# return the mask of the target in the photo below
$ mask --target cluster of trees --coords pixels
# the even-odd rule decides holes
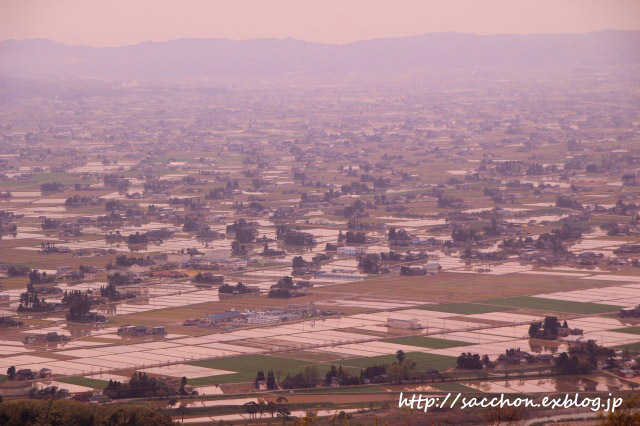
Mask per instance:
[[[403,276],[413,276],[426,275],[426,270],[420,267],[412,267],[404,265],[400,267],[400,275]]]
[[[7,327],[19,327],[23,325],[24,323],[11,317],[2,315],[1,317],[0,315],[0,328]]]
[[[14,265],[10,265],[7,269],[7,275],[10,277],[14,277],[23,276],[27,275],[30,271],[31,270],[30,268],[26,266]]]
[[[277,387],[276,380],[273,371],[269,370],[266,376],[266,378],[264,372],[265,371],[259,370],[257,374],[256,378],[254,382],[255,387],[258,388],[259,386],[259,382],[264,381],[266,382],[267,389],[272,390],[276,389]]]
[[[415,253],[408,252],[403,254],[396,252],[391,251],[387,252],[381,252],[380,255],[382,261],[393,262],[409,262],[423,260],[428,259],[428,254],[423,252]]]
[[[634,173],[626,173],[621,176],[621,179],[623,183],[623,185],[628,186],[633,186],[637,185],[638,181],[638,176]]]
[[[360,182],[352,182],[349,184],[343,184],[341,187],[341,192],[344,194],[361,194],[370,192],[371,188],[367,184]]]
[[[489,252],[471,249],[472,248],[468,248],[463,251],[460,257],[462,259],[469,259],[485,261],[502,261],[507,259],[506,253],[499,251],[493,251]]]
[[[75,196],[68,197],[65,201],[65,206],[70,207],[75,207],[79,206],[90,205],[94,203],[98,203],[97,199],[93,197],[74,195]]]
[[[593,340],[588,340],[586,343],[578,345],[574,345],[569,348],[569,354],[580,354],[592,356],[604,356],[613,357],[616,355],[616,351],[614,349],[599,345]]]
[[[472,228],[461,227],[457,227],[453,229],[451,236],[454,242],[463,242],[461,243],[470,242],[476,242],[482,240],[484,237],[481,232],[477,231]]]
[[[142,280],[138,278],[131,277],[127,275],[121,274],[118,272],[108,275],[107,279],[108,283],[116,286],[129,284],[141,282]]]
[[[97,219],[98,222],[101,223],[124,222],[124,218],[121,214],[113,212],[108,213],[110,214],[106,214],[103,216],[99,216]],[[106,234],[109,235],[113,235],[111,234]]]
[[[86,293],[84,293],[78,290],[73,290],[70,292],[65,292],[62,301],[64,304],[68,306],[68,312],[65,318],[69,321],[83,323],[101,321],[106,321],[105,317],[89,310],[94,303],[96,301]]]
[[[362,232],[353,232],[349,231],[345,234],[344,239],[347,245],[348,244],[365,244],[366,242],[366,234]],[[340,240],[340,234],[339,236],[339,242]]]
[[[60,226],[60,221],[58,221],[54,219],[44,218],[41,223],[41,226],[43,230],[56,229]]]
[[[231,294],[235,293],[242,294],[246,294],[254,292],[255,290],[247,286],[241,282],[239,282],[234,286],[227,283],[224,284],[218,289],[219,293],[226,293]]]
[[[396,353],[396,361],[389,365],[385,366],[385,375],[388,381],[394,382],[399,384],[406,380],[410,379],[413,371],[417,365],[413,360],[406,358],[406,353],[402,350],[398,350]]]
[[[308,262],[301,256],[294,256],[292,260],[292,267],[295,268],[304,268],[312,265],[313,262]]]
[[[538,163],[534,163],[528,165],[526,172],[527,175],[542,175],[546,174],[555,173],[558,171],[558,166],[554,165],[543,166],[542,164]]]
[[[625,203],[622,199],[618,199],[614,208],[612,209],[616,212],[623,215],[628,215],[633,214],[635,218],[632,218],[632,223],[636,218],[636,213],[640,209],[640,205],[633,203]]]
[[[182,229],[183,232],[197,232],[200,230],[201,226],[197,219],[192,216],[187,215],[189,216],[185,216],[184,223]]]
[[[562,228],[553,229],[551,233],[544,233],[539,236],[536,242],[536,247],[541,248],[551,248],[554,253],[561,253],[567,251],[563,243],[566,242],[575,241],[581,237],[582,233],[580,229],[571,227],[565,223]]]
[[[271,418],[277,413],[285,423],[289,417],[291,412],[287,404],[288,402],[287,398],[283,396],[279,396],[276,401],[277,403],[271,401],[267,403],[262,402],[258,403],[251,401],[244,404],[247,414],[249,414],[249,418],[255,418],[258,413],[261,418],[264,412],[271,414]]]
[[[315,242],[313,235],[309,233],[289,229],[287,225],[278,225],[276,229],[276,235],[278,240],[282,240],[285,244],[292,245],[313,245]]]
[[[103,393],[113,399],[134,398],[166,397],[176,395],[180,391],[170,386],[165,380],[160,378],[148,377],[146,373],[134,372],[128,382],[122,383],[118,381],[110,380]],[[183,389],[186,384],[186,378],[182,378],[180,388]]]
[[[231,245],[232,249],[232,254],[238,256],[246,255],[247,251],[245,245],[240,243],[239,241],[234,240]]]
[[[55,308],[46,302],[43,298],[39,298],[38,295],[33,286],[33,283],[29,282],[27,286],[27,291],[21,293],[20,298],[20,303],[17,309],[17,313],[26,312],[47,312],[51,311]]]
[[[382,269],[381,266],[381,259],[379,255],[375,254],[369,254],[364,256],[359,259],[358,267],[368,274],[376,274],[380,273]]]
[[[64,189],[64,185],[58,182],[47,182],[42,184],[40,188],[42,192],[56,192],[61,191]]]
[[[103,181],[104,185],[107,186],[116,187],[120,190],[121,189],[126,189],[130,184],[128,180],[124,175],[119,175],[112,173],[113,174],[108,174],[104,176]],[[155,181],[161,184],[165,184],[169,181]],[[144,186],[147,191],[147,184],[150,182],[146,182]],[[154,183],[152,182],[150,186]]]
[[[45,270],[41,273],[37,270],[33,269],[29,274],[29,284],[47,284],[52,283],[56,281],[56,275],[48,275]]]
[[[502,242],[502,246],[506,249],[518,249],[523,247],[526,245],[533,245],[535,242],[531,236],[524,237],[526,238],[520,237],[518,239],[510,238],[504,239]]]
[[[233,232],[235,235],[235,241],[242,243],[248,243],[252,242],[255,237],[256,231],[252,223],[247,222],[245,219],[241,218],[230,225],[227,225],[226,229],[227,233]]]
[[[197,283],[216,284],[220,284],[224,281],[224,277],[220,275],[215,275],[209,272],[201,273],[203,272],[198,272],[194,278],[193,277],[193,281]]]
[[[499,162],[495,163],[495,171],[502,175],[511,175],[520,174],[523,169],[524,165],[522,162],[514,160],[507,160],[509,161]]]
[[[555,358],[555,366],[561,373],[566,374],[578,374],[588,372],[589,370],[586,365],[582,364],[579,359],[576,355],[570,355],[564,352]]]
[[[391,227],[388,233],[388,238],[389,244],[396,245],[405,245],[411,241],[411,237],[405,229],[400,229],[396,230],[396,227]]]
[[[287,389],[306,388],[310,388],[315,387],[320,384],[320,376],[315,366],[308,366],[302,371],[294,375],[288,373],[285,378],[280,383],[283,389]]]
[[[469,352],[467,353],[463,353],[458,357],[456,362],[457,368],[462,369],[481,369],[490,362],[489,357],[485,355],[481,357],[479,354],[473,354]]]
[[[364,202],[360,200],[356,200],[353,205],[347,206],[340,212],[341,215],[347,218],[348,218],[359,215],[363,213],[364,213],[365,207],[366,207]]]
[[[135,265],[146,265],[152,262],[150,256],[144,257],[134,257],[136,256],[129,257],[125,255],[118,255],[115,260],[115,265],[123,267],[129,267]]]
[[[0,235],[7,234],[16,234],[17,232],[17,225],[14,223],[3,223],[1,217],[0,217]],[[1,212],[0,211],[0,216],[1,216]]]
[[[135,234],[130,234],[127,238],[127,243],[130,244],[148,244],[148,237],[146,233],[141,234],[140,232],[136,232]]]
[[[612,236],[626,235],[629,230],[628,226],[619,223],[614,221],[604,223],[599,227],[603,230],[607,232],[607,235]],[[634,220],[636,217],[634,215]]]
[[[311,285],[305,281],[299,281],[295,284],[291,276],[285,276],[278,280],[278,281],[275,285],[271,286],[268,296],[272,298],[285,298],[296,297],[304,295],[304,293],[299,291],[301,289],[305,287],[309,287]]]
[[[126,424],[142,426],[169,426],[174,424],[171,418],[145,405],[132,405],[112,404],[108,405],[92,404],[70,400],[54,400],[16,399],[0,403],[0,424],[7,426],[42,426],[51,425],[82,426],[86,425],[99,426],[109,426]]]
[[[579,202],[570,197],[564,196],[558,196],[555,203],[556,207],[577,210],[581,210],[583,209],[583,205]]]
[[[282,288],[271,288],[268,294],[268,297],[273,298],[288,298],[295,297],[303,295],[302,294],[294,290]]]
[[[362,174],[364,175],[360,175],[360,180],[363,182],[372,182],[375,189],[376,188],[384,188],[388,187],[391,182],[390,179],[382,177],[375,177],[368,174]]]
[[[209,239],[220,238],[224,237],[224,235],[213,229],[211,229],[211,227],[207,225],[202,225],[198,231],[197,232],[196,237],[199,239]]]
[[[205,197],[205,199],[210,200],[220,200],[228,197],[232,195],[234,189],[239,189],[239,184],[237,179],[233,181],[227,181],[225,188],[220,187],[218,188],[210,189],[208,193]]]
[[[559,329],[561,325],[556,316],[548,316],[544,318],[544,322],[535,322],[531,324],[528,332],[530,337],[539,339],[548,340],[556,340],[558,337]],[[561,327],[565,328],[569,328],[566,319]]]
[[[358,385],[362,383],[360,377],[352,375],[348,371],[344,370],[341,365],[336,368],[336,365],[331,365],[330,370],[325,374],[324,383],[325,386],[330,386],[335,377],[340,386]]]
[[[260,255],[267,256],[281,256],[286,254],[287,253],[283,250],[277,249],[273,249],[269,248],[268,244],[264,242],[263,250]]]
[[[437,193],[437,208],[457,208],[463,206],[463,199],[456,197],[448,197],[441,193]]]
[[[119,292],[116,287],[115,283],[110,283],[106,286],[100,286],[100,295],[106,298],[111,301],[116,301],[121,300],[126,298],[127,296]]]
[[[105,203],[105,210],[108,211],[114,211],[124,207],[124,203],[123,205],[119,200],[110,200]]]

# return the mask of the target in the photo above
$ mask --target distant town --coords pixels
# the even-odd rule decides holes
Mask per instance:
[[[327,85],[225,86],[194,80],[175,85],[127,81],[13,81],[14,91],[3,95],[0,122],[0,390],[1,399],[74,400],[116,407],[143,404],[175,421],[198,424],[293,422],[315,417],[351,424],[437,424],[508,424],[556,415],[548,410],[437,410],[413,420],[396,404],[399,392],[542,397],[552,393],[632,396],[640,384],[640,104],[636,71],[621,67],[599,73],[590,69],[562,69],[548,75],[515,68],[510,78],[449,74],[431,78]],[[596,420],[587,407],[566,412],[569,417]],[[496,414],[503,423],[486,420]]]

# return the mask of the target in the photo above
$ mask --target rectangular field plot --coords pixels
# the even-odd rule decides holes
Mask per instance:
[[[484,303],[504,306],[508,307],[534,309],[536,310],[560,312],[584,314],[594,314],[618,311],[622,306],[591,303],[576,302],[543,298],[539,297],[521,296],[507,298],[486,300]]]
[[[386,300],[386,301],[371,299],[359,299],[349,300],[333,299],[335,300],[330,300],[318,302],[317,304],[322,305],[352,307],[356,307],[380,310],[389,309],[394,309],[415,306],[421,303],[416,302],[400,301],[392,301]]]
[[[189,383],[196,386],[208,384],[250,382],[254,381],[258,370],[267,371],[279,372],[282,379],[287,373],[296,374],[302,370],[308,365],[315,365],[322,374],[331,366],[324,364],[316,364],[305,361],[291,359],[264,355],[245,355],[229,358],[221,358],[217,359],[189,362],[186,364],[217,370],[224,370],[237,371],[237,373],[233,374],[215,376],[211,374],[211,378],[206,377],[190,380]]]
[[[633,327],[627,327],[610,330],[615,332],[622,333],[627,333],[631,334],[640,335],[640,326],[635,326]]]
[[[446,356],[430,353],[412,352],[405,354],[406,359],[410,359],[416,362],[415,371],[426,371],[430,369],[435,369],[442,371],[455,367],[456,363],[456,358],[452,356]],[[345,367],[365,368],[372,365],[391,364],[398,361],[395,355],[382,355],[382,356],[355,358],[342,360],[341,364]]]
[[[89,377],[67,377],[58,379],[58,382],[80,386],[89,388],[94,389],[104,389],[108,384],[109,379],[106,380]],[[112,380],[123,382],[128,380],[128,378],[120,376],[112,376],[118,378]],[[61,387],[69,389],[66,385]],[[95,375],[98,376],[105,376],[103,375]]]
[[[506,306],[491,306],[482,304],[470,303],[449,303],[451,304],[421,306],[420,309],[431,311],[443,312],[455,314],[466,314],[464,315],[489,313],[494,312],[507,311],[513,308]]]
[[[155,367],[138,370],[146,373],[179,378],[182,377],[187,377],[187,379],[197,378],[228,374],[235,374],[235,371],[223,370],[219,370],[191,365],[185,364],[179,364],[163,367]]]
[[[442,339],[424,336],[409,336],[385,340],[385,342],[428,348],[435,349],[442,349],[466,346],[470,345],[470,343],[466,342]]]
[[[222,353],[229,354],[252,354],[264,352],[268,349],[256,348],[244,346],[220,343],[209,343],[201,346],[218,350]],[[227,356],[225,355],[219,355],[222,356]]]
[[[462,331],[458,332],[453,332],[438,334],[430,336],[440,339],[449,340],[453,340],[465,342],[473,344],[479,344],[489,342],[491,343],[505,341],[514,340],[514,336],[503,336],[493,335],[481,333],[479,331],[467,332]]]
[[[543,318],[540,316],[536,316],[519,314],[515,314],[508,312],[493,312],[495,313],[477,314],[468,315],[467,318],[475,319],[499,321],[503,322],[512,323],[519,323],[537,321],[539,321]]]
[[[623,285],[564,292],[560,292],[541,295],[535,296],[537,297],[569,301],[588,302],[624,306],[634,306],[640,302],[640,287],[636,284]]]
[[[11,366],[16,366],[17,369],[19,366],[29,364],[42,363],[54,361],[50,358],[46,358],[38,356],[26,355],[17,355],[8,357],[0,358],[0,368],[6,369]]]

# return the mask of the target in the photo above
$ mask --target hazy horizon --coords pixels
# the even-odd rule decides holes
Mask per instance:
[[[268,2],[253,0],[223,0],[212,2],[197,0],[184,1],[166,0],[113,1],[43,0],[25,1],[5,0],[0,21],[0,40],[47,39],[66,44],[98,47],[127,46],[147,41],[164,41],[183,38],[244,40],[265,38],[294,39],[315,43],[342,44],[371,39],[403,37],[429,33],[456,32],[480,35],[509,34],[519,35],[584,33],[603,30],[640,30],[640,2],[633,0],[602,1],[598,0],[532,1],[486,0],[481,2],[472,0],[405,0],[401,6],[388,0],[312,1],[275,0]]]
[[[134,46],[147,43],[163,43],[181,40],[218,40],[238,42],[262,40],[274,40],[281,41],[292,40],[312,44],[332,46],[343,46],[355,43],[391,39],[400,39],[437,34],[456,34],[478,36],[527,36],[550,35],[578,35],[611,31],[614,32],[640,32],[640,29],[630,29],[602,28],[604,29],[590,31],[565,33],[560,32],[538,33],[503,33],[481,34],[469,32],[453,31],[443,31],[425,32],[399,36],[375,37],[351,41],[342,43],[304,40],[296,37],[260,37],[236,39],[232,38],[212,37],[192,37],[186,36],[173,38],[162,40],[148,40],[136,42],[129,44],[114,46],[97,46],[86,44],[77,44],[67,43],[45,37],[37,37],[20,39],[16,38],[12,38],[0,39],[0,42],[17,41],[43,40],[74,47],[107,48],[122,48]]]

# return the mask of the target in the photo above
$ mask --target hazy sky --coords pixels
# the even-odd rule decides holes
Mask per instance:
[[[242,39],[268,37],[284,38],[289,37],[318,42],[341,43],[364,39],[410,35],[428,32],[452,31],[485,34],[505,33],[584,32],[602,29],[640,29],[640,0],[0,0],[0,39],[48,38],[65,43],[101,46],[127,45],[149,40],[164,40],[185,37]]]

